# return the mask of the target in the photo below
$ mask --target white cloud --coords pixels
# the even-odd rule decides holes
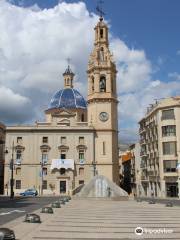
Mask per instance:
[[[118,73],[117,77],[118,94],[120,102],[119,104],[120,122],[120,127],[124,126],[126,128],[128,127],[130,132],[134,132],[135,130],[138,135],[138,123],[141,118],[145,115],[147,107],[151,104],[157,99],[168,97],[179,94],[180,90],[179,74],[175,73],[169,75],[174,78],[174,81],[164,82],[160,80],[153,79],[154,68],[151,63],[147,58],[144,50],[134,49],[130,49],[122,40],[111,38],[111,49],[113,50],[113,54],[116,61]],[[127,133],[125,135],[123,132],[123,139],[131,138],[131,134]],[[120,139],[122,135],[120,130]],[[138,136],[135,138],[138,139]]]
[[[171,79],[172,78],[176,80],[180,80],[180,73],[174,72],[173,73],[169,73],[168,75]]]
[[[11,96],[11,100],[16,105],[6,104],[6,108],[0,109],[1,117],[0,121],[10,122],[13,118],[17,123],[29,120],[33,117],[35,119],[42,117],[43,111],[47,106],[54,91],[63,87],[63,79],[62,74],[67,65],[66,60],[68,56],[72,59],[72,68],[76,74],[75,85],[82,94],[87,95],[87,77],[86,72],[89,55],[93,47],[94,33],[94,27],[98,20],[98,16],[90,14],[86,9],[86,5],[82,2],[70,4],[61,1],[55,8],[41,10],[36,6],[25,8],[12,5],[4,0],[0,0],[0,44],[0,83],[6,90],[6,95]],[[176,93],[180,89],[177,77],[172,81],[164,83],[160,80],[153,79],[154,68],[143,49],[130,49],[125,42],[110,33],[110,46],[116,61],[118,73],[117,77],[118,95],[120,98],[119,108],[121,125],[120,128],[129,128],[129,131],[134,133],[137,128],[137,122],[143,115],[148,104],[152,103],[154,98],[166,97]],[[32,106],[32,111],[27,112],[27,104]],[[16,118],[9,116],[13,111],[17,116]],[[16,114],[17,109],[21,109],[21,113]],[[30,98],[32,103],[28,102]],[[12,99],[13,95],[14,101]]]
[[[125,93],[133,91],[137,91],[147,85],[150,81],[151,80],[150,75],[152,70],[151,69],[151,64],[146,57],[145,52],[142,50],[129,49],[127,45],[122,41],[119,39],[112,39],[111,46],[112,51],[117,64],[118,72],[117,77],[117,81],[121,84],[118,84],[118,92],[122,93],[126,92]]]
[[[0,49],[0,84],[20,94],[32,99],[36,112],[43,107],[46,109],[54,91],[63,87],[64,83],[62,74],[67,66],[67,57],[71,57],[72,61],[72,67],[76,74],[75,82],[75,86],[80,86],[84,90],[87,84],[86,75],[86,71],[89,54],[93,45],[94,32],[93,29],[97,21],[98,17],[94,15],[90,16],[84,3],[68,4],[64,2],[50,9],[41,10],[33,7],[28,8],[18,7],[3,0],[0,3],[0,32],[1,30],[0,40],[1,44]],[[21,114],[18,119],[21,121]],[[6,121],[10,122],[7,117]],[[10,110],[7,107],[7,112]]]
[[[1,33],[1,50],[3,55],[1,68],[5,74],[1,81],[6,82],[15,70],[15,75],[20,74],[18,80],[21,87],[41,88],[42,84],[48,88],[43,88],[44,91],[51,91],[56,89],[59,83],[60,88],[62,84],[59,79],[59,75],[65,69],[66,63],[65,59],[70,56],[73,60],[73,64],[75,65],[81,62],[86,63],[87,61],[86,57],[90,51],[93,38],[93,28],[96,21],[96,17],[89,17],[89,13],[87,11],[84,3],[70,4],[62,3],[51,9],[47,10],[47,9],[35,12],[30,9],[13,6],[3,1],[0,8],[1,21],[0,25]]]
[[[19,94],[13,92],[11,89],[1,86],[0,89],[0,117],[1,121],[6,119],[7,117],[9,120],[9,122],[13,122],[15,120],[19,120],[20,117],[22,121],[30,120],[28,119],[30,118],[32,113],[28,110],[30,110],[29,108],[31,105],[31,101],[26,97]]]
[[[11,107],[12,109],[15,108],[15,109],[19,106],[20,108],[26,104],[30,102],[31,101],[27,98],[18,94],[14,93],[12,90],[5,87],[0,87],[0,102],[5,104],[1,104],[1,110],[4,106],[4,108],[9,107],[7,108]]]

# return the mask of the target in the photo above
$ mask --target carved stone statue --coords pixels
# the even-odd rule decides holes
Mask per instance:
[[[99,85],[100,89],[100,92],[105,92],[106,90],[106,81],[105,77],[101,77]]]

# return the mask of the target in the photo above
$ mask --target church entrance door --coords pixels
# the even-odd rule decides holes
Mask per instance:
[[[66,193],[66,181],[65,180],[61,180],[60,183],[60,194],[62,194]]]

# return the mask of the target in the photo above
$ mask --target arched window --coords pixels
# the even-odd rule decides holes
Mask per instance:
[[[19,148],[16,152],[16,159],[19,160],[22,158],[22,152]]]
[[[106,92],[106,80],[105,76],[101,76],[100,78],[99,87],[100,92]]]
[[[85,158],[85,154],[84,149],[80,149],[79,152],[79,160],[84,160]]]
[[[84,114],[82,114],[81,117],[81,122],[84,122]]]
[[[60,159],[66,159],[66,150],[62,149],[60,153]]]
[[[94,92],[94,77],[92,76],[91,80],[92,92]]]
[[[103,29],[100,29],[100,38],[103,38]]]
[[[60,170],[60,174],[63,175],[65,174],[66,170],[65,168],[61,168]]]
[[[46,176],[47,174],[47,168],[43,167],[43,176]]]
[[[21,164],[22,158],[22,150],[21,149],[17,149],[16,152],[16,164],[19,165]]]
[[[113,94],[114,89],[113,86],[113,81],[114,83],[113,79],[112,77],[111,84],[111,90]]]
[[[42,162],[43,164],[47,164],[48,160],[48,151],[44,149],[43,151],[42,149]]]
[[[99,58],[102,63],[104,60],[104,50],[102,46],[99,53]]]

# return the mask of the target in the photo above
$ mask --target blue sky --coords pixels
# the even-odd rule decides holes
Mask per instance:
[[[73,59],[72,64],[77,76],[76,83],[76,87],[79,88],[85,97],[84,84],[86,80],[86,74],[87,60],[93,45],[93,28],[97,21],[97,16],[90,13],[96,13],[95,8],[96,10],[97,0],[87,0],[83,1],[69,0],[64,1],[50,0],[2,0],[0,8],[1,19],[0,26],[0,30],[4,33],[4,37],[0,37],[4,42],[1,47],[0,56],[1,62],[1,50],[2,54],[3,69],[0,73],[0,94],[2,87],[2,92],[11,95],[13,102],[23,103],[21,111],[17,117],[10,114],[12,105],[11,103],[5,108],[0,107],[0,118],[6,123],[20,123],[31,122],[38,118],[42,118],[41,112],[45,109],[51,96],[57,88],[57,84],[62,85],[57,78],[64,68],[66,63],[64,59],[70,56]],[[138,122],[145,112],[146,107],[153,102],[155,98],[167,97],[175,95],[180,95],[180,32],[178,29],[180,21],[180,0],[104,0],[105,19],[107,20],[110,27],[111,43],[111,49],[114,55],[119,73],[117,77],[118,85],[118,94],[120,102],[119,109],[120,116],[119,127],[123,141],[133,141],[137,139]],[[42,45],[47,52],[39,51],[38,41],[40,35],[47,34],[43,29],[49,29],[48,35],[44,35]],[[84,53],[82,57],[79,56],[77,48],[84,45]],[[73,25],[74,30],[73,35],[65,31]],[[78,34],[86,34],[86,40],[78,39]],[[48,92],[38,87],[42,84],[46,84]],[[26,112],[27,106],[31,106],[32,110],[31,114]],[[67,38],[62,37],[61,31],[65,32]],[[49,69],[46,76],[41,73]],[[56,38],[52,46],[52,36]],[[54,84],[48,80],[48,76],[52,79]],[[65,50],[59,48],[62,44]],[[37,71],[37,61],[40,66]],[[77,3],[73,5],[68,5],[68,3]],[[19,65],[23,63],[24,66],[20,68]],[[79,2],[85,2],[84,6]],[[15,49],[19,50],[14,54]],[[34,106],[34,102],[39,103]],[[16,81],[19,85],[19,89],[17,86]],[[19,44],[21,42],[23,49]],[[72,48],[68,47],[72,44]],[[61,59],[57,58],[61,55]],[[56,56],[57,51],[59,55]]]

